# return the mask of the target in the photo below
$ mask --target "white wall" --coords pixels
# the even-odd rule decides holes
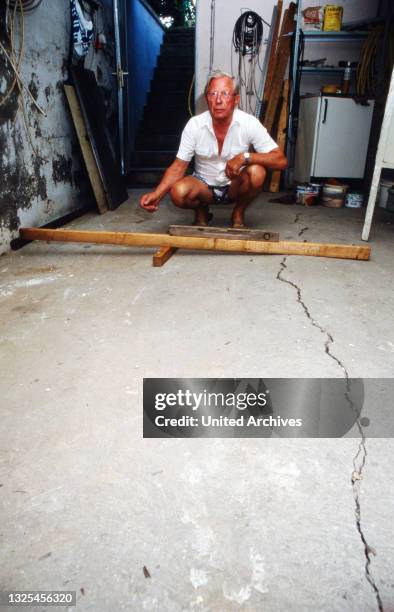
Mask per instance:
[[[214,70],[220,68],[226,71],[231,72],[231,59],[233,59],[233,74],[237,72],[238,62],[238,56],[234,51],[232,45],[232,37],[234,26],[243,9],[255,11],[267,22],[271,22],[272,12],[277,0],[251,0],[247,2],[240,0],[215,0],[214,62],[213,66]],[[211,0],[197,0],[196,43],[196,111],[200,112],[205,109],[205,105],[201,97],[209,71],[210,45]],[[343,23],[376,15],[377,0],[343,0],[335,2],[344,6]],[[308,53],[304,54],[306,58],[314,59],[326,56],[330,59],[334,52],[333,60],[346,59],[348,54],[350,60],[357,59],[360,46],[346,47],[333,49],[332,45],[328,47],[320,43],[318,47],[308,48]],[[319,4],[312,0],[302,0],[302,8]],[[266,47],[264,43],[259,64],[262,65]],[[264,42],[267,40],[269,31],[268,27],[264,26]],[[289,0],[283,0],[283,11],[289,4]]]
[[[242,7],[255,12],[270,24],[275,1],[271,0],[250,0],[246,2],[238,0],[215,0],[214,62],[213,69],[221,69],[231,73],[231,59],[233,63],[233,74],[237,74],[238,64],[238,56],[234,51],[232,44],[233,29],[237,20],[242,14]],[[196,109],[198,113],[206,107],[200,98],[205,86],[206,80],[209,73],[210,51],[211,0],[197,0],[196,37]],[[268,27],[264,25],[263,43],[267,39],[269,31]],[[262,63],[266,45],[263,44],[260,59],[260,66]]]

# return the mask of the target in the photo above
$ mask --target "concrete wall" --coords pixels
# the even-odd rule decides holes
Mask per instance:
[[[276,0],[251,0],[246,4],[240,0],[215,0],[214,62],[213,68],[220,68],[236,74],[238,69],[238,56],[234,51],[232,44],[232,35],[235,24],[245,6],[250,10],[254,11],[270,24],[272,13]],[[209,70],[210,52],[211,0],[197,0],[196,46],[196,106],[198,113],[205,109],[205,104],[201,97]],[[344,7],[343,20],[344,22],[376,15],[376,0],[342,0],[338,3]],[[318,48],[312,46],[304,56],[309,58],[330,57],[334,53],[333,59],[346,59],[349,54],[349,59],[357,58],[360,45],[356,46],[333,49],[332,45],[320,43]],[[313,1],[303,0],[302,5],[304,7],[317,5]],[[266,45],[264,43],[259,61],[261,66],[263,62]],[[264,42],[268,39],[269,28],[264,26]],[[289,4],[289,0],[284,0],[283,5],[284,10]],[[257,74],[257,85],[259,79]],[[309,85],[313,87],[313,82]]]
[[[67,76],[67,61],[70,37],[70,3],[63,0],[52,0],[43,3],[36,11],[25,15],[24,28],[24,52],[21,68],[22,78],[45,111],[46,117],[39,113],[28,96],[24,95],[26,119],[33,148],[30,143],[24,123],[22,111],[18,107],[21,101],[16,88],[5,104],[0,106],[0,253],[8,250],[10,240],[18,235],[18,227],[22,225],[39,226],[80,208],[90,192],[63,89],[63,83]],[[100,52],[95,56],[91,51],[85,66],[94,69],[105,90],[110,91],[111,85],[109,77],[111,58]],[[4,97],[13,79],[13,72],[0,49],[0,100]],[[110,0],[105,0],[105,11],[96,17],[110,38],[110,31],[104,24],[110,16]],[[2,43],[8,47],[7,37],[3,27],[0,35]],[[112,103],[110,93],[107,99],[109,109]],[[16,33],[17,44],[20,36]]]
[[[131,0],[129,5],[128,22],[128,56],[129,78],[129,146],[133,147],[134,140],[138,124],[142,116],[144,106],[159,53],[165,30],[149,6],[140,0]]]

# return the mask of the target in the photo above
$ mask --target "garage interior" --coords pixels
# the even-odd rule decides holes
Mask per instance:
[[[212,2],[197,0],[194,12],[176,14],[170,29],[145,1],[82,0],[79,4],[93,31],[84,54],[76,63],[69,1],[20,0],[1,3],[0,96],[1,187],[0,200],[1,427],[0,508],[3,561],[0,576],[0,591],[75,590],[78,610],[101,612],[124,610],[317,611],[394,610],[392,514],[394,502],[391,468],[393,441],[391,382],[394,368],[393,283],[394,174],[385,156],[379,158],[382,124],[390,131],[394,102],[390,97],[393,10],[389,2],[343,0],[342,28],[352,41],[304,41],[304,56],[290,45],[282,80],[291,80],[286,105],[282,89],[271,129],[279,131],[279,110],[288,107],[284,144],[290,163],[275,191],[263,190],[247,212],[248,228],[280,233],[280,241],[369,246],[369,261],[327,257],[233,253],[178,249],[161,268],[151,265],[157,249],[83,243],[23,240],[22,227],[165,234],[171,225],[192,225],[192,211],[179,211],[167,198],[154,216],[139,207],[139,197],[154,185],[176,152],[181,129],[191,112],[203,111],[201,94],[211,64],[230,70],[229,46],[243,3]],[[282,437],[273,431],[266,438],[143,438],[143,378],[229,378],[242,379],[364,379],[366,392],[363,418],[340,437]],[[345,69],[338,60],[358,61],[370,32],[377,36],[373,65],[375,94],[362,177],[311,175],[297,182],[297,139],[288,136],[302,130],[302,101],[318,97],[327,81],[341,86]],[[297,200],[297,185],[334,178],[365,198],[362,207],[311,205]],[[270,23],[280,3],[252,0],[248,8]],[[369,241],[362,240],[368,202],[380,162]],[[229,207],[218,204],[214,211],[214,226],[229,228]],[[195,53],[181,52],[183,72],[173,64],[177,44],[189,46],[192,35]],[[78,125],[65,86],[75,88],[82,119]],[[292,7],[296,18],[291,40],[305,27],[299,15],[309,4]],[[259,63],[262,69],[270,32],[265,24]],[[358,68],[352,65],[349,97],[355,98]],[[324,57],[331,66],[304,64]],[[171,46],[167,64],[161,51],[166,42]],[[291,5],[283,1],[282,22]],[[177,71],[188,76],[178,82]]]

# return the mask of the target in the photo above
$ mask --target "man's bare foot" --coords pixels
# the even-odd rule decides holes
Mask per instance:
[[[205,207],[199,207],[195,209],[195,216],[194,225],[197,226],[202,226],[206,227],[208,226],[210,221],[213,217],[212,213],[209,212],[209,208],[207,206]]]
[[[233,215],[231,220],[232,228],[240,229],[245,228],[244,218],[243,215],[237,214],[238,215]]]

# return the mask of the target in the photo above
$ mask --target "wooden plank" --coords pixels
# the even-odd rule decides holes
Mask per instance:
[[[108,211],[108,203],[99,172],[88,136],[78,100],[76,94],[74,87],[69,85],[64,85],[65,92],[81,149],[83,157],[95,198],[99,212],[103,214]]]
[[[162,246],[153,256],[153,261],[152,259],[153,267],[160,267],[164,265],[172,256],[177,250],[177,248],[168,246]]]
[[[286,130],[288,115],[288,103],[289,85],[289,81],[290,80],[286,79],[283,84],[283,93],[281,109],[278,126],[276,141],[278,145],[282,152],[285,152],[286,144]],[[280,170],[272,172],[269,188],[269,192],[278,192],[280,184],[281,171]]]
[[[277,16],[274,28],[271,47],[264,90],[263,97],[263,110],[262,116],[263,118],[269,98],[273,79],[276,60],[277,47],[278,39],[279,27],[281,20],[283,5],[283,0],[278,0],[277,9]]]
[[[295,26],[294,18],[296,6],[292,1],[285,12],[280,37],[278,42],[277,59],[273,76],[271,89],[266,111],[264,118],[264,125],[270,134],[274,125],[275,117],[282,90],[283,82],[290,55],[292,37],[287,34],[294,32]]]
[[[346,259],[369,260],[371,249],[368,245],[348,245],[344,244],[292,242],[288,241],[271,242],[248,240],[230,240],[223,238],[211,238],[172,236],[167,234],[136,233],[101,231],[88,231],[57,229],[20,228],[20,237],[29,240],[37,240],[67,242],[75,242],[129,246],[152,247],[168,246],[194,250],[223,251],[246,253],[259,253],[289,255],[299,255],[329,257]]]
[[[169,234],[175,236],[194,236],[218,238],[225,238],[230,240],[239,239],[271,241],[279,241],[279,233],[262,230],[256,230],[244,228],[225,228],[217,227],[197,226],[175,225],[170,225],[169,230]]]

